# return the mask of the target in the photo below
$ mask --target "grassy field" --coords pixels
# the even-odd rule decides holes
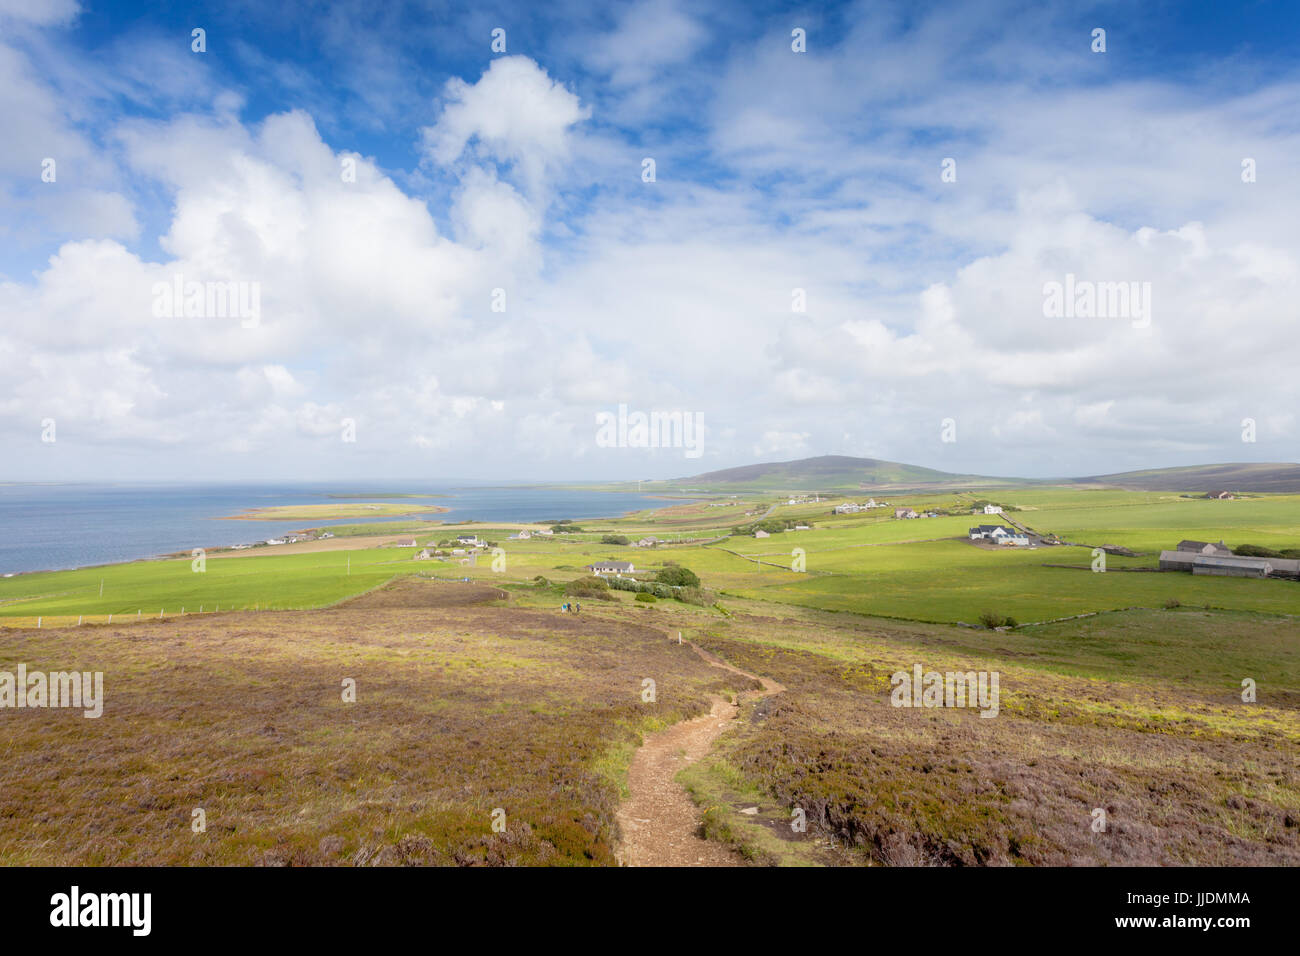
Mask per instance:
[[[1155,492],[1039,488],[892,498],[915,509],[963,509],[982,496],[1015,508],[1014,519],[1084,546],[984,549],[965,540],[974,515],[895,521],[891,510],[832,517],[833,501],[793,505],[779,498],[669,503],[663,510],[581,522],[579,532],[511,541],[514,525],[468,525],[503,552],[416,562],[417,547],[378,546],[290,554],[264,549],[158,561],[0,578],[0,668],[104,670],[108,703],[100,721],[64,712],[7,711],[7,759],[0,773],[0,863],[262,863],[611,864],[622,775],[643,732],[706,710],[712,695],[734,693],[736,683],[667,640],[678,631],[732,664],[783,683],[787,691],[754,707],[682,781],[701,804],[707,832],[757,862],[787,865],[1186,864],[1300,864],[1300,799],[1294,770],[1300,742],[1300,583],[1155,572],[1155,553],[1185,537],[1286,547],[1300,543],[1300,496],[1278,495],[1219,502]],[[632,560],[644,577],[673,562],[695,570],[718,604],[637,603],[627,591],[586,598],[581,618],[557,613],[566,585],[596,559]],[[889,674],[920,665],[1000,673],[1000,715],[890,707]],[[359,533],[407,530],[422,547],[450,540],[462,526],[399,522],[355,526]],[[811,522],[813,528],[756,538],[729,531],[759,518]],[[1090,571],[1093,544],[1133,547],[1137,557],[1108,557],[1106,574]],[[1013,631],[968,627],[985,611],[1018,620]],[[609,534],[668,541],[653,550],[602,542]],[[649,676],[660,685],[658,703],[648,709],[634,693]],[[345,676],[358,680],[359,703],[343,705],[337,687]],[[194,807],[209,814],[205,835],[188,829]],[[1244,678],[1257,682],[1258,702],[1241,701]],[[788,827],[795,808],[810,821],[805,834]],[[490,813],[506,808],[506,830],[492,831]],[[1092,830],[1096,810],[1107,813],[1108,830]]]
[[[1023,624],[1132,607],[1163,608],[1167,603],[1279,614],[1300,614],[1300,585],[1290,581],[1213,578],[1129,570],[1156,567],[1158,551],[1186,538],[1286,547],[1300,545],[1300,496],[1278,495],[1215,502],[1166,493],[1061,488],[897,496],[890,500],[918,509],[963,509],[982,496],[1019,509],[1010,516],[1037,530],[1088,546],[986,550],[971,545],[965,535],[971,524],[998,520],[968,514],[896,521],[889,508],[856,515],[831,516],[834,501],[790,506],[783,499],[669,503],[660,511],[582,522],[578,533],[508,541],[517,525],[470,525],[478,534],[504,548],[504,564],[485,555],[473,568],[455,561],[412,562],[415,550],[387,547],[292,555],[245,551],[237,563],[212,555],[203,573],[193,573],[188,558],[0,579],[0,619],[33,625],[37,618],[100,620],[112,615],[191,613],[199,608],[319,607],[366,590],[398,574],[419,573],[524,582],[538,575],[561,580],[585,575],[584,566],[598,559],[628,560],[651,571],[673,560],[698,572],[708,587],[733,595],[813,608],[923,621],[974,623],[984,611],[1009,616]],[[398,522],[340,527],[340,535],[411,530],[421,546],[452,538],[458,526]],[[811,530],[778,533],[766,538],[728,535],[732,528],[762,517],[813,522]],[[1107,557],[1107,574],[1091,573],[1092,545],[1121,544],[1140,552],[1138,558]],[[607,534],[660,537],[667,544],[651,550],[600,542]],[[799,548],[806,572],[790,571]]]
[[[78,570],[24,575],[0,580],[0,619],[16,624],[33,624],[37,616],[52,619],[49,623],[65,623],[82,614],[89,620],[140,616],[145,618],[203,611],[263,608],[316,608],[379,586],[399,572],[411,569],[414,548],[377,548],[357,551],[282,556],[270,555],[245,558],[208,557],[203,572],[196,572],[191,559],[145,561]]]

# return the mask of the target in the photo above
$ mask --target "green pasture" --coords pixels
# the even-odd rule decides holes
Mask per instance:
[[[920,620],[975,623],[983,611],[1012,616],[1021,624],[1088,612],[1131,607],[1163,607],[1168,600],[1190,605],[1300,615],[1300,585],[1293,581],[1203,577],[1180,573],[1139,572],[1122,570],[1148,561],[1107,557],[1107,573],[1092,573],[1090,549],[1068,547],[984,550],[956,540],[807,553],[807,573],[798,574],[773,568],[760,569],[734,556],[731,568],[722,568],[709,582],[745,596],[812,607]],[[1047,563],[1078,565],[1087,570],[1043,566]]]
[[[1100,496],[1087,505],[1057,505],[1015,515],[1016,519],[1042,533],[1055,533],[1066,539],[1095,544],[1118,544],[1137,550],[1154,552],[1175,548],[1179,540],[1225,541],[1230,547],[1247,543],[1280,549],[1300,546],[1300,495],[1282,495],[1219,501],[1165,495],[1158,500],[1125,500],[1109,497],[1111,493],[1092,492]]]
[[[225,558],[208,556],[204,572],[193,571],[191,559],[155,560],[75,570],[22,575],[0,580],[0,618],[18,618],[116,615],[170,616],[184,609],[187,613],[255,607],[285,609],[323,606],[374,587],[402,571],[418,570],[413,548],[381,548],[368,550],[323,552],[311,554]]]
[[[413,548],[384,548],[291,555],[209,556],[204,573],[194,573],[188,558],[0,578],[0,619],[33,624],[35,618],[173,613],[258,606],[281,609],[323,606],[369,589],[398,574],[417,573],[524,583],[539,575],[561,582],[585,574],[584,566],[598,559],[626,560],[651,573],[670,560],[695,570],[707,587],[742,596],[808,607],[928,621],[973,623],[986,610],[1026,623],[1131,606],[1162,607],[1168,602],[1254,612],[1300,614],[1300,584],[1291,581],[1195,577],[1189,574],[1128,572],[1127,567],[1155,568],[1155,553],[1186,538],[1283,547],[1300,546],[1300,495],[1276,495],[1215,502],[1165,493],[1039,488],[957,495],[891,496],[889,501],[919,509],[951,507],[983,496],[1024,509],[1014,517],[1035,529],[1089,545],[1113,542],[1145,553],[1136,558],[1107,557],[1108,573],[1043,566],[1047,564],[1092,565],[1090,547],[981,550],[965,540],[969,526],[998,519],[967,515],[898,521],[887,511],[831,517],[834,502],[776,507],[772,515],[811,519],[811,530],[778,532],[767,538],[727,537],[713,545],[672,545],[648,550],[600,543],[599,535],[613,531],[635,539],[648,532],[665,539],[722,536],[736,523],[733,506],[579,522],[588,532],[510,541],[514,526],[473,525],[475,532],[505,549],[505,570],[494,572],[491,554],[481,554],[475,567],[462,566],[458,560],[415,562]],[[454,537],[454,528],[424,525],[414,537],[423,545]],[[790,572],[795,548],[803,549],[807,573]],[[764,509],[771,503],[749,500],[745,506]]]

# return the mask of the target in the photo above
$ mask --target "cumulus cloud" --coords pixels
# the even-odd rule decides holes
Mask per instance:
[[[965,14],[948,23],[922,16],[912,33],[895,17],[836,38],[814,31],[817,56],[790,54],[787,28],[736,40],[719,63],[699,65],[705,29],[682,5],[637,3],[587,38],[584,77],[516,55],[446,83],[436,104],[401,134],[422,156],[417,172],[391,169],[299,107],[249,115],[245,98],[198,72],[183,109],[166,96],[89,137],[78,121],[105,90],[80,100],[38,75],[28,57],[0,44],[0,118],[22,114],[24,157],[0,156],[0,200],[31,220],[8,235],[58,236],[35,272],[6,267],[0,286],[0,440],[32,452],[46,416],[101,469],[185,466],[218,474],[371,474],[573,478],[681,474],[763,458],[825,453],[862,454],[985,474],[1071,475],[1242,456],[1241,418],[1259,421],[1258,458],[1294,458],[1299,248],[1292,220],[1300,185],[1278,172],[1299,144],[1294,126],[1270,120],[1300,101],[1300,86],[1284,75],[1215,99],[1156,82],[1098,83],[1087,61],[1066,58],[1051,96],[1030,81],[1052,73],[1039,54],[999,61],[1000,42]],[[595,447],[593,416],[624,402],[637,410],[689,410],[708,422],[704,458]],[[1045,314],[1045,284],[1079,281],[1150,285],[1150,319]],[[157,289],[179,282],[257,287],[258,315],[158,316]],[[696,91],[683,122],[625,132],[608,120],[678,109],[676,95],[628,106],[666,74]],[[38,203],[39,149],[25,141],[48,142],[94,176]],[[645,137],[660,138],[658,182],[639,180]],[[1246,149],[1260,161],[1261,180],[1247,186],[1237,174]],[[939,181],[939,159],[957,156],[957,182]],[[957,443],[940,442],[943,419],[957,419]],[[343,419],[356,422],[356,443],[341,441]],[[993,46],[967,49],[966,28]],[[957,67],[938,54],[965,50]]]
[[[432,160],[445,166],[458,160],[468,148],[474,148],[479,155],[517,167],[532,195],[539,195],[548,176],[568,153],[568,129],[591,115],[578,98],[526,56],[511,56],[495,59],[479,80],[471,85],[458,78],[450,79],[444,92],[444,105],[436,124],[423,130],[424,141]]]

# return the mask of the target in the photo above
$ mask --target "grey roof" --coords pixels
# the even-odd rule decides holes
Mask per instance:
[[[1202,542],[1189,539],[1185,539],[1177,544],[1178,551],[1195,552],[1202,552],[1205,548],[1210,547],[1214,548],[1216,552],[1223,554],[1231,554],[1231,550],[1222,540],[1217,543]]]
[[[1165,551],[1160,552],[1160,563],[1180,566],[1189,569],[1196,567],[1245,568],[1268,568],[1270,573],[1300,574],[1300,560],[1292,559],[1264,558],[1228,555],[1209,555],[1185,551]]]
[[[592,570],[606,568],[616,570],[632,570],[633,564],[629,562],[617,561],[604,561],[595,563],[585,566]]]
[[[970,529],[971,533],[977,533],[987,534],[999,529],[1005,531],[1003,532],[1011,533],[1005,526],[999,525],[979,525]]]
[[[1193,560],[1195,566],[1244,567],[1260,567],[1272,570],[1270,559],[1254,557],[1217,555],[1199,555]]]

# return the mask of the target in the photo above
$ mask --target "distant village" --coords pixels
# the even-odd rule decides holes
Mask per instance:
[[[969,540],[991,544],[1011,546],[1029,546],[1037,542],[1027,532],[1014,526],[1009,527],[999,524],[982,524],[968,529]],[[846,502],[833,507],[831,513],[837,515],[862,513],[891,507],[890,502],[870,498],[863,502]],[[948,515],[954,513],[930,510],[920,511],[907,506],[893,506],[893,518],[899,520],[927,519]],[[1003,515],[1007,506],[989,502],[979,502],[969,513],[987,516]]]
[[[1160,551],[1158,570],[1206,575],[1259,578],[1278,577],[1300,580],[1300,551],[1280,552],[1244,544],[1235,551],[1221,540],[1214,543],[1185,539],[1172,550]],[[1038,533],[1006,515],[1017,507],[981,500],[973,502],[969,509],[921,510],[872,497],[862,501],[841,502],[830,509],[832,515],[852,515],[884,511],[896,520],[916,520],[964,514],[1003,518],[1000,523],[982,523],[968,528],[967,540],[980,547],[1034,547],[1084,543],[1063,541],[1054,535]],[[418,550],[412,558],[417,561],[450,561],[467,566],[476,566],[478,556],[496,544],[470,531]],[[813,527],[811,520],[773,519],[732,530],[762,539],[784,530],[806,531]],[[309,531],[231,547],[232,551],[334,538],[331,531]],[[582,530],[566,520],[546,528],[522,529],[510,535],[508,541],[524,541]],[[586,565],[585,570],[594,575],[619,577],[637,573],[633,562],[609,560]],[[633,541],[621,536],[606,536],[605,543],[652,550],[669,543],[649,534]],[[788,497],[783,503],[790,505],[820,504],[826,498],[819,493]],[[1230,502],[1244,496],[1228,490],[1214,490],[1194,497]],[[1113,555],[1136,556],[1134,551],[1115,545],[1097,545],[1097,549]],[[400,538],[390,544],[399,547],[418,547],[415,538]],[[709,502],[708,507],[734,507],[734,500]],[[762,517],[771,512],[754,509],[744,515]]]

